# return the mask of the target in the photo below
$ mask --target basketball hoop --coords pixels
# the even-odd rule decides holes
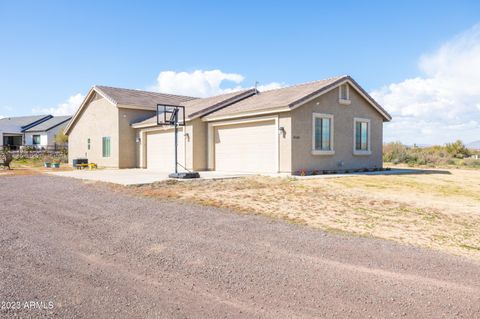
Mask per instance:
[[[178,126],[185,126],[185,110],[184,106],[167,105],[161,104],[157,104],[157,124],[165,126],[174,126],[174,138],[175,160],[175,172],[168,175],[171,178],[177,178],[186,179],[199,178],[200,176],[198,172],[192,172],[182,166],[182,167],[189,172],[178,172],[178,139]]]
[[[184,106],[167,105],[161,104],[157,104],[157,124],[167,126],[185,126],[185,110]]]

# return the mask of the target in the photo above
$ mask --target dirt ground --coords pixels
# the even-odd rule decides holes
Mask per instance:
[[[233,213],[229,210],[172,200],[153,199],[101,183],[86,183],[75,179],[38,175],[0,176],[2,194],[0,240],[0,318],[264,318],[480,318],[480,263],[470,259],[384,240],[340,235],[291,224],[275,218]],[[285,205],[295,198],[304,199],[281,211],[292,218],[304,211],[302,218],[316,220],[320,223],[334,223],[335,214],[328,213],[326,218],[314,217],[322,205],[331,212],[335,200],[348,217],[356,216],[347,205],[345,198],[358,191],[342,184],[348,180],[302,181],[248,179],[203,183],[204,192],[219,192],[217,200],[233,201],[234,195],[267,211],[274,211],[269,203],[281,199]],[[164,189],[164,197],[176,197],[177,184]],[[193,184],[182,184],[183,189],[188,186],[194,194],[200,186]],[[275,185],[285,198],[270,190]],[[394,204],[374,204],[380,209],[382,205],[395,208]],[[405,203],[406,214],[413,214]],[[362,225],[366,223],[361,217],[357,224]],[[291,189],[292,195],[283,193]],[[365,216],[362,209],[358,216]]]
[[[182,182],[168,181],[138,188],[129,188],[128,191],[147,196],[191,201],[197,203],[232,209],[238,212],[260,214],[324,230],[386,239],[408,244],[435,249],[480,260],[480,170],[428,170],[423,173],[402,175],[358,176],[324,179],[296,179],[257,177],[212,181],[196,181]]]
[[[18,163],[14,161],[11,165],[11,169],[0,167],[0,177],[5,176],[15,176],[36,175],[41,174],[48,171],[68,171],[73,169],[69,166],[63,163],[59,168],[47,168],[43,167],[43,163],[38,162],[25,164],[21,163]]]

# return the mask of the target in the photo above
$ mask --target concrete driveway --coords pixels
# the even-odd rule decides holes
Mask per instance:
[[[164,172],[146,169],[99,169],[95,170],[82,170],[62,171],[54,172],[56,171],[46,172],[49,174],[57,176],[75,178],[84,180],[97,181],[119,184],[124,186],[135,185],[144,185],[169,179],[168,176],[170,172]],[[220,179],[233,178],[251,175],[253,174],[239,173],[225,173],[210,171],[200,172],[201,179]]]
[[[130,195],[106,184],[87,184],[77,180],[44,175],[1,177],[2,201],[0,213],[4,222],[0,228],[0,302],[15,302],[9,309],[0,308],[0,318],[228,318],[480,318],[480,264],[466,259],[380,240],[331,234],[258,216],[232,213],[226,210],[177,202],[162,201]],[[34,302],[34,307],[24,308],[25,302]]]

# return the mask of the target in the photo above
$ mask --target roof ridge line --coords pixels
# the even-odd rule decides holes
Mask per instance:
[[[246,92],[255,90],[255,88],[251,87],[253,88],[248,88],[242,89],[235,91],[231,91],[231,92],[214,95],[206,97],[200,97],[196,99],[201,100],[206,99],[219,97],[230,94],[241,94]],[[181,102],[183,103],[190,102],[188,101],[184,101],[186,102]]]
[[[116,87],[104,85],[94,85],[94,87],[99,88],[103,87],[106,88],[123,90],[128,91],[138,92],[149,93],[165,95],[170,96],[184,97],[188,98],[197,99],[200,97],[195,97],[193,96],[176,94],[159,92],[145,90],[126,88],[120,87]]]
[[[255,90],[256,93],[256,89],[252,88],[251,89],[247,89],[215,96],[211,97],[216,97],[229,94],[238,93],[227,99],[202,109],[196,112],[191,113],[188,117],[193,118],[198,115],[203,116],[207,115],[210,112],[214,112],[218,110],[217,108],[221,109],[222,108],[232,104],[238,102],[253,95]],[[244,97],[243,98],[244,95],[248,95]],[[241,98],[240,100],[236,99]],[[249,95],[247,94],[252,93]]]
[[[351,76],[348,75],[344,75],[340,76],[335,76],[324,79],[318,80],[309,81],[305,82],[299,83],[294,84],[283,87],[272,89],[264,91],[265,92],[267,92],[279,90],[301,86],[315,83],[319,82],[323,82],[333,80],[338,80],[342,78],[346,78]]]

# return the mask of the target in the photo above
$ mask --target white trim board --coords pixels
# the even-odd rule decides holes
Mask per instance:
[[[291,109],[287,107],[280,107],[282,108],[277,108],[267,109],[256,111],[246,112],[229,115],[220,116],[216,117],[206,117],[202,118],[202,121],[209,122],[225,120],[239,119],[240,118],[250,117],[269,115],[273,113],[278,113],[287,112],[291,111]]]

